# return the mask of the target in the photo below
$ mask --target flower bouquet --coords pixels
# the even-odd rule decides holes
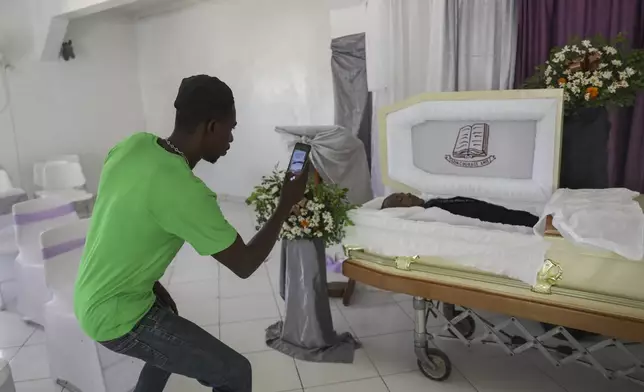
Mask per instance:
[[[348,333],[337,334],[334,330],[328,295],[325,248],[341,241],[344,236],[346,226],[353,224],[347,214],[354,206],[347,200],[347,190],[327,183],[315,184],[309,180],[303,201],[294,206],[280,233],[282,241],[279,284],[280,294],[286,303],[286,314],[284,319],[268,327],[266,331],[266,342],[268,346],[284,354],[306,361],[320,362],[351,363],[354,358],[354,351],[361,345]],[[258,227],[268,221],[278,204],[286,172],[275,169],[270,175],[264,176],[247,201],[255,210]]]
[[[342,189],[335,185],[325,183],[315,184],[309,180],[305,194],[304,199],[294,206],[280,233],[280,239],[292,240],[305,239],[321,239],[327,247],[340,243],[344,236],[346,226],[352,225],[347,212],[356,207],[347,200],[347,189]],[[275,169],[271,174],[262,178],[261,184],[255,187],[253,193],[246,201],[247,205],[252,206],[256,213],[257,229],[267,222],[277,208],[285,175],[284,171]]]
[[[561,48],[554,48],[547,62],[536,69],[537,73],[527,81],[526,88],[536,88],[563,89],[564,105],[564,116],[561,167],[559,185],[564,188],[580,189],[585,188],[605,188],[609,186],[608,165],[608,140],[611,127],[607,107],[619,107],[632,106],[638,93],[644,86],[644,50],[629,50],[624,35],[619,35],[610,43],[600,37],[592,39],[574,40]]]
[[[564,103],[566,114],[570,114],[579,108],[588,107],[601,107],[609,105],[622,106],[632,106],[634,102],[638,91],[644,88],[644,50],[632,50],[626,49],[626,38],[620,34],[613,42],[609,43],[601,37],[581,40],[577,38],[564,47],[552,49],[550,57],[546,63],[537,68],[537,73],[527,80],[526,87],[531,88],[564,88]]]

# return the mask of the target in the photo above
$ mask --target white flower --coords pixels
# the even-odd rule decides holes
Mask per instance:
[[[587,84],[590,84],[596,87],[601,87],[603,86],[603,82],[596,76],[593,76],[588,79],[589,83]]]
[[[546,79],[546,84],[550,85],[552,82],[552,78],[548,76]]]
[[[601,73],[601,77],[605,79],[612,79],[612,72],[610,71],[605,71]]]
[[[569,51],[570,51],[570,47],[567,45],[565,45],[560,51],[558,54],[561,53],[565,53]]]
[[[591,94],[587,93],[584,95],[584,99],[587,101],[591,100],[590,99],[590,95]]]
[[[572,51],[576,53],[581,53],[581,51],[577,45],[573,45],[571,48]]]
[[[629,83],[627,81],[623,80],[618,83],[619,87],[624,88],[625,88],[629,87]]]
[[[613,94],[617,92],[616,91],[618,87],[615,83],[614,83],[609,86],[608,87],[608,91]]]
[[[623,63],[619,60],[615,60],[617,59],[611,61],[611,63],[615,66],[621,66],[622,64]]]
[[[571,98],[569,93],[568,92],[564,92],[564,100],[566,101],[570,101]]]
[[[628,67],[624,69],[626,70],[625,71],[628,76],[632,76],[636,74],[636,72],[633,68],[629,67]]]
[[[598,69],[603,69],[609,66],[607,65],[609,64],[604,63],[600,63],[598,66]]]
[[[591,46],[591,44],[590,40],[584,40],[581,42],[582,46],[583,46],[587,48]]]
[[[565,55],[562,53],[560,52],[556,54],[555,55],[552,61],[553,63],[557,63],[562,62],[565,60]]]
[[[617,54],[617,50],[614,47],[610,46],[604,46],[603,48],[604,52],[605,52],[610,55],[614,55]]]

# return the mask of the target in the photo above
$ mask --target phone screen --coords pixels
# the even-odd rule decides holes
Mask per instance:
[[[293,174],[297,175],[302,172],[305,164],[308,157],[308,151],[300,149],[296,147],[293,152],[289,166],[288,171]]]

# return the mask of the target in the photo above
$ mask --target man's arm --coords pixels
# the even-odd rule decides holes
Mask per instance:
[[[228,268],[240,278],[245,279],[251,276],[262,264],[268,256],[275,244],[282,226],[290,212],[290,206],[278,207],[270,219],[252,239],[251,239],[247,245],[239,235],[231,246],[224,250],[212,256]]]
[[[239,235],[231,246],[224,250],[212,255],[217,260],[223,264],[239,277],[243,279],[250,277],[265,260],[273,248],[278,238],[282,225],[288,217],[293,206],[303,198],[308,180],[309,165],[307,164],[301,174],[293,178],[287,173],[278,205],[273,215],[249,243],[245,244],[243,240]]]

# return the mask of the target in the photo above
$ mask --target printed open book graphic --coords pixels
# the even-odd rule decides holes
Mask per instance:
[[[465,126],[459,129],[452,155],[455,158],[465,158],[484,157],[488,155],[489,124],[484,123],[477,123]]]

